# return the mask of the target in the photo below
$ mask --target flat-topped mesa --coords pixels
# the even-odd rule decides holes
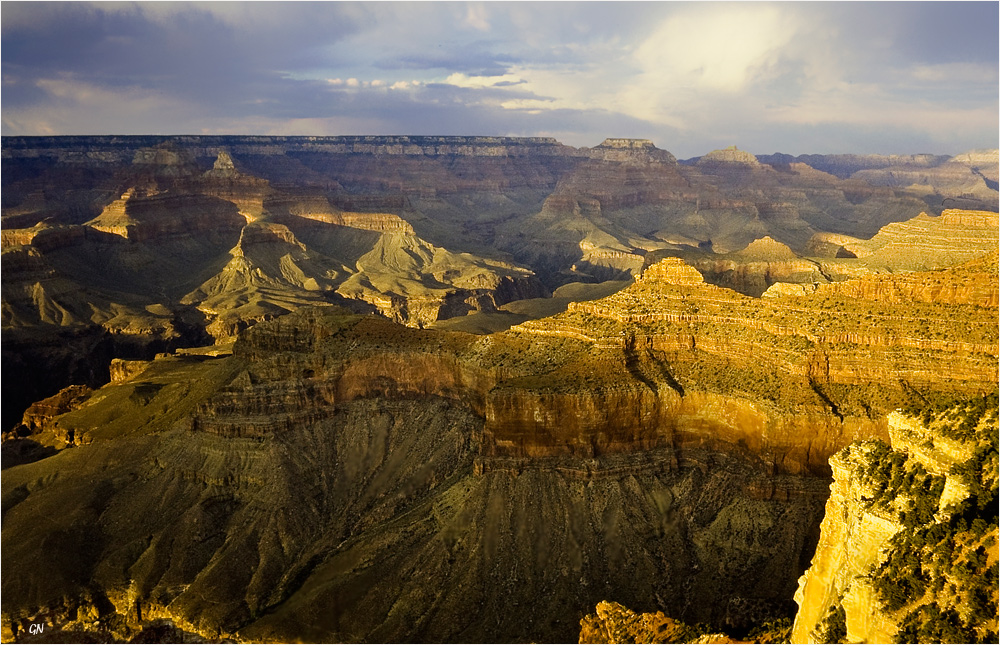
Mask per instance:
[[[383,156],[401,155],[408,156],[452,156],[497,157],[549,156],[553,155],[570,156],[577,154],[575,149],[567,147],[550,137],[425,136],[346,136],[342,137],[310,137],[295,141],[304,150],[337,154],[369,154]]]
[[[685,286],[704,284],[704,278],[698,270],[687,264],[681,258],[669,257],[658,263],[650,266],[637,278],[635,282],[643,282],[647,283],[656,282]]]
[[[273,155],[294,152],[357,155],[403,156],[540,157],[585,157],[588,152],[562,144],[551,137],[360,135],[356,136],[278,136],[256,135],[214,135],[208,136],[22,137],[4,137],[3,158],[54,157],[66,162],[126,163],[130,160],[137,165],[178,168],[186,163],[185,152],[196,157],[215,156],[222,147],[238,159],[247,154]]]
[[[651,140],[645,139],[617,138],[607,138],[597,147],[604,148],[645,149],[656,148]]]
[[[735,146],[730,146],[724,149],[714,150],[703,156],[698,160],[697,165],[701,166],[710,165],[733,165],[753,167],[756,168],[762,166],[754,155],[748,152],[740,150]]]
[[[997,250],[961,264],[931,273],[882,273],[862,277],[858,279],[818,286],[820,294],[838,294],[853,300],[866,300],[900,304],[919,302],[943,305],[973,305],[982,309],[997,308],[1000,301],[1000,289],[997,282]]]
[[[994,212],[957,209],[947,209],[942,212],[939,220],[943,225],[954,226],[960,226],[981,229],[985,229],[990,232],[995,231],[1000,223],[1000,215]]]
[[[670,152],[656,148],[652,141],[645,139],[615,138],[607,138],[599,145],[590,149],[589,156],[593,159],[616,162],[657,162],[676,166],[677,160]]]
[[[998,214],[990,211],[947,209],[939,216],[930,216],[925,213],[906,221],[888,224],[869,240],[860,240],[844,244],[844,249],[865,261],[868,266],[883,266],[896,270],[925,270],[943,268],[967,261],[995,250],[998,242]]]

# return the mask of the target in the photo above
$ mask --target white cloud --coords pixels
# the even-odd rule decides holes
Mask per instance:
[[[465,24],[470,27],[477,30],[486,32],[490,31],[491,26],[487,16],[487,12],[485,4],[476,2],[478,3],[470,3],[467,7],[465,19]]]
[[[553,109],[553,101],[550,99],[513,99],[500,102],[500,106],[504,109],[511,110],[522,110],[537,114],[544,110],[548,110]]]
[[[746,4],[720,11],[710,5],[670,17],[635,50],[635,58],[647,81],[663,86],[680,83],[698,88],[733,93],[742,91],[773,63],[782,49],[793,37],[796,27],[789,14],[774,6]]]
[[[942,9],[924,9],[934,3],[577,3],[104,3],[4,3],[4,133],[73,133],[110,131],[280,131],[283,117],[290,132],[377,130],[379,123],[392,123],[391,131],[502,131],[530,135],[542,128],[569,141],[596,143],[608,135],[665,137],[657,143],[683,156],[703,153],[703,141],[744,144],[753,141],[792,141],[799,152],[821,152],[809,142],[825,144],[853,128],[869,137],[875,129],[908,128],[926,141],[929,132],[964,133],[970,147],[988,145],[996,138],[996,59],[978,52],[995,49],[996,33],[980,25],[986,3],[955,3],[954,29],[939,35]],[[923,39],[900,17],[923,16]],[[59,36],[77,27],[78,40]],[[364,121],[373,112],[381,121]]]
[[[502,83],[519,84],[524,81],[515,73],[493,76],[468,75],[460,72],[456,72],[448,76],[444,81],[445,83],[459,87],[466,88],[480,89],[490,87],[495,87]]]
[[[635,117],[683,129],[693,127],[708,118],[733,109],[734,103],[774,76],[779,63],[798,30],[794,14],[772,5],[730,5],[723,11],[713,2],[670,15],[633,51],[632,62],[639,72],[625,80],[613,100],[613,108]]]

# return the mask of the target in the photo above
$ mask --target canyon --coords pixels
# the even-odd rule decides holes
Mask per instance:
[[[827,524],[853,500],[851,452],[882,441],[911,456],[927,441],[902,440],[900,410],[920,410],[931,401],[977,401],[997,391],[997,194],[988,152],[946,157],[759,158],[733,147],[683,162],[646,140],[610,139],[593,148],[572,148],[547,138],[471,137],[5,137],[3,139],[3,605],[0,619],[3,641],[23,640],[34,623],[76,637],[229,639],[244,642],[544,642],[629,637],[616,620],[680,640],[723,631],[739,637],[775,638],[799,607],[793,633],[807,640],[838,602],[856,641],[896,635],[861,622],[862,587],[846,574],[827,581],[846,543]],[[881,171],[926,169],[904,187]],[[923,469],[946,475],[926,454]]]
[[[816,553],[808,570],[800,579],[795,598],[799,608],[794,621],[768,621],[737,641],[725,633],[712,633],[703,625],[689,626],[662,613],[638,613],[614,602],[600,602],[593,613],[581,619],[580,643],[671,643],[792,642],[796,643],[993,642],[997,637],[997,397],[995,393],[982,398],[918,406],[888,415],[890,442],[877,440],[852,443],[830,459],[834,474]]]
[[[713,282],[756,297],[776,283],[823,283],[886,270],[933,268],[906,265],[906,238],[938,227],[946,248],[927,251],[955,263],[996,240],[995,222],[941,228],[936,219],[949,206],[997,212],[997,194],[988,152],[974,151],[954,157],[774,156],[758,159],[734,147],[682,162],[647,140],[610,139],[592,148],[572,148],[547,138],[477,137],[411,137],[122,136],[116,137],[4,137],[2,198],[4,374],[10,382],[2,425],[12,428],[28,405],[74,383],[96,387],[108,382],[111,359],[150,359],[158,352],[233,340],[241,329],[306,305],[333,303],[361,313],[377,311],[406,325],[494,331],[554,312],[551,293],[586,294],[588,284],[625,282],[662,257],[683,257]],[[919,191],[862,173],[922,168]],[[969,225],[963,249],[946,242]],[[914,228],[880,231],[888,225],[916,221]],[[773,249],[761,249],[760,238],[771,239]]]

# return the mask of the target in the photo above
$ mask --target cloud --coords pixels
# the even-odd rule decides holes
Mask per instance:
[[[774,6],[746,3],[720,12],[712,6],[704,6],[670,17],[636,49],[635,59],[641,69],[644,80],[661,88],[679,84],[719,92],[734,93],[742,91],[760,75],[765,74],[794,35],[796,27],[791,16]]]
[[[475,44],[452,50],[414,54],[408,53],[389,58],[378,59],[374,64],[374,68],[386,70],[440,70],[460,72],[475,75],[503,75],[513,63],[517,62],[516,58],[508,55],[497,55],[487,51],[480,51]]]
[[[465,20],[465,24],[477,30],[486,32],[490,31],[490,23],[488,19],[485,5],[482,2],[468,3]]]
[[[914,146],[938,145],[943,153],[996,144],[998,80],[996,3],[572,3],[243,3],[14,3],[2,4],[3,134],[190,132],[243,132],[317,134],[408,133],[437,134],[553,134],[574,145],[595,145],[608,135],[650,138],[683,158],[732,142],[751,150],[798,152],[859,151],[913,152],[919,150],[883,148],[912,139]]]

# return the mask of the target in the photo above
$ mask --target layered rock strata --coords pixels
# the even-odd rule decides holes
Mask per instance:
[[[4,548],[26,575],[4,575],[4,634],[21,634],[30,622],[45,622],[47,630],[107,630],[124,639],[160,619],[204,637],[255,640],[483,640],[487,638],[565,640],[576,637],[575,620],[564,619],[612,594],[640,607],[661,598],[674,616],[742,625],[751,619],[745,607],[770,615],[783,612],[794,579],[775,576],[785,564],[801,562],[820,504],[821,481],[773,474],[752,451],[723,445],[687,452],[692,461],[678,464],[668,443],[646,451],[639,443],[606,443],[591,457],[567,453],[518,459],[494,457],[484,449],[486,419],[504,395],[497,387],[536,372],[555,347],[514,334],[491,339],[408,329],[374,316],[351,316],[325,308],[307,309],[255,326],[242,335],[230,357],[172,356],[160,358],[132,377],[104,387],[33,438],[59,454],[4,471]],[[34,524],[54,504],[70,504],[76,511],[57,518],[38,546]],[[720,574],[740,601],[715,603]],[[720,547],[739,535],[739,553]],[[68,476],[47,480],[51,467]]]
[[[635,285],[598,302],[571,304],[566,314],[514,326],[519,333],[593,347],[594,356],[609,356],[604,372],[630,374],[639,391],[647,390],[651,401],[628,411],[623,440],[649,445],[657,435],[644,428],[658,427],[659,436],[694,445],[710,436],[748,445],[784,470],[824,470],[826,459],[853,438],[886,437],[884,422],[871,411],[892,409],[893,401],[905,401],[910,387],[980,392],[996,383],[996,316],[989,265],[928,274],[910,274],[890,288],[868,289],[863,281],[839,283],[809,295],[756,300],[704,283],[698,271],[673,257],[649,268]],[[559,445],[560,410],[574,395],[559,391],[568,374],[557,369],[521,388],[538,392],[537,410],[521,420],[487,422],[487,434],[500,454],[520,452],[529,437]],[[927,300],[909,298],[906,313],[897,308],[895,293],[923,283]],[[611,436],[600,424],[588,432],[573,432],[573,437]],[[857,386],[868,392],[861,398],[849,393]],[[944,373],[935,366],[945,360],[951,368]],[[786,406],[798,412],[789,416],[779,410]],[[965,298],[976,292],[976,305]],[[676,419],[688,420],[681,429]]]
[[[987,398],[922,414],[922,419],[897,413],[889,414],[890,446],[876,442],[851,445],[831,459],[834,475],[819,542],[811,567],[801,579],[795,598],[799,606],[791,637],[794,642],[991,642],[997,635],[996,433],[997,429],[996,395]]]
[[[4,579],[4,626],[12,633],[34,619],[65,629],[114,627],[123,638],[159,618],[204,636],[262,640],[565,640],[576,637],[576,619],[607,597],[643,611],[656,609],[689,624],[703,622],[744,632],[756,622],[788,616],[797,573],[805,567],[827,485],[825,460],[854,439],[889,438],[883,413],[934,393],[995,388],[996,349],[975,325],[997,315],[994,307],[935,301],[941,322],[928,338],[892,302],[827,296],[761,301],[706,284],[694,267],[666,259],[624,291],[505,333],[483,336],[413,330],[375,316],[352,316],[329,307],[302,310],[258,325],[241,334],[230,357],[167,356],[99,391],[30,437],[57,453],[4,471],[4,548],[22,568]],[[78,510],[49,520],[38,548],[37,520],[56,504]],[[878,316],[878,334],[851,331],[866,316]],[[89,531],[87,551],[64,557],[81,539],[79,530]],[[925,366],[947,360],[955,368],[948,375]],[[871,375],[891,374],[881,386]]]
[[[924,270],[941,268],[969,260],[996,250],[998,241],[998,217],[996,213],[953,209],[944,211],[938,218],[923,214],[910,220],[885,226],[871,240],[858,240],[840,239],[840,247],[855,257],[861,258],[866,265],[875,268],[887,267],[893,270]]]

